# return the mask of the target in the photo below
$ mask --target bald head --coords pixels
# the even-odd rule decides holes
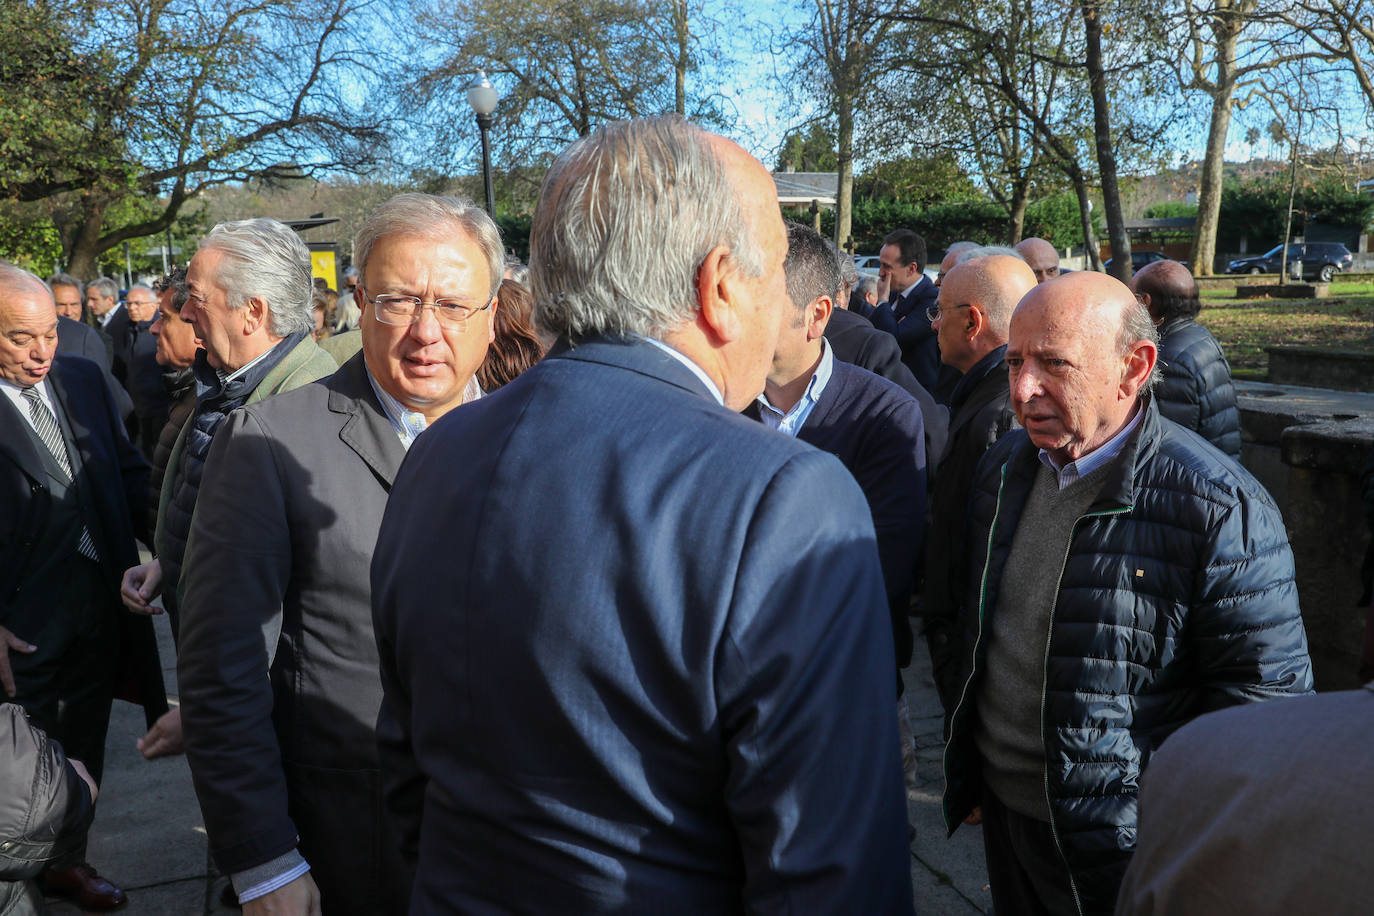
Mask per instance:
[[[1035,287],[1035,278],[1028,266],[1019,258],[1006,255],[991,255],[960,262],[948,273],[940,291],[939,301],[941,309],[937,330],[942,361],[965,373],[988,353],[1006,343],[1012,313],[1024,295]]]
[[[1130,282],[1130,288],[1138,300],[1146,306],[1154,322],[1158,325],[1177,317],[1193,318],[1199,313],[1201,308],[1197,284],[1187,267],[1177,261],[1163,260],[1148,264],[1135,273]]]
[[[1125,426],[1135,411],[1141,390],[1151,383],[1156,363],[1158,335],[1146,311],[1124,284],[1107,275],[1094,272],[1079,272],[1042,283],[1025,296],[1012,316],[1007,353],[1012,407],[1034,444],[1046,450],[1060,463],[1079,459],[1103,445]]]
[[[1038,283],[1042,283],[1059,276],[1059,256],[1054,246],[1044,239],[1036,237],[1030,237],[1024,239],[1016,245],[1014,250],[1023,257],[1034,273]]]
[[[57,342],[57,315],[53,298],[46,285],[35,276],[13,265],[0,261],[0,377],[22,388],[33,387],[45,378],[51,366]]]
[[[976,242],[968,241],[956,241],[949,246],[939,266],[938,275],[934,285],[940,286],[945,277],[958,261],[962,253],[978,247]]]

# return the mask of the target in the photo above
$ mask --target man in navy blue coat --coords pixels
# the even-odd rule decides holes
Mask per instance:
[[[451,412],[417,439],[394,483],[372,565],[374,614],[384,689],[378,736],[389,805],[401,824],[403,852],[417,860],[412,913],[489,912],[551,908],[578,913],[829,912],[910,913],[912,899],[890,666],[893,652],[873,527],[861,492],[837,460],[737,415],[762,390],[785,309],[782,269],[786,239],[769,173],[736,145],[670,116],[611,124],[565,150],[546,177],[531,237],[531,270],[539,323],[562,339],[545,360],[499,392]]]

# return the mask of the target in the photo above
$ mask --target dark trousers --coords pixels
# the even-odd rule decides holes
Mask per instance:
[[[1050,824],[1009,810],[986,786],[982,795],[983,835],[991,891],[995,913],[999,916],[1074,916],[1078,913],[1067,866],[1057,847]]]
[[[39,648],[31,656],[10,651],[18,695],[13,700],[24,708],[33,724],[61,744],[68,757],[82,761],[96,782],[100,783],[112,698],[113,660],[119,647],[115,623],[109,610],[108,584],[95,563],[78,556],[70,563],[61,601],[38,629],[29,625],[19,635]],[[60,869],[84,858],[84,841],[73,860],[51,865]]]

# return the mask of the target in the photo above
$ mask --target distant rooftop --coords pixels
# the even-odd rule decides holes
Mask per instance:
[[[785,171],[773,173],[780,204],[784,206],[809,206],[814,199],[820,206],[835,206],[838,189],[838,172],[822,172],[818,173]]]

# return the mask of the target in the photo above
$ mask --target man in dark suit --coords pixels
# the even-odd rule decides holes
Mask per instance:
[[[785,267],[787,291],[794,313],[784,321],[763,393],[745,411],[748,416],[838,457],[859,484],[872,515],[887,596],[898,672],[911,662],[912,638],[908,611],[925,528],[926,474],[922,416],[918,403],[898,386],[867,371],[836,359],[823,335],[840,284],[834,256],[814,229],[788,222],[788,251]],[[904,701],[898,704],[904,764],[909,778],[915,780],[915,761]],[[899,694],[902,684],[899,674],[895,683]]]
[[[925,586],[922,593],[922,616],[933,665],[936,686],[945,710],[953,710],[957,654],[952,638],[960,630],[954,618],[958,606],[959,584],[955,576],[956,561],[951,545],[961,540],[975,468],[988,448],[1016,424],[1011,404],[1005,356],[1011,315],[1022,297],[1036,285],[1034,274],[1021,259],[1004,255],[994,255],[965,261],[951,268],[940,286],[938,312],[933,323],[940,338],[942,359],[961,374],[951,396],[951,415],[947,450],[937,458],[940,483],[931,500],[930,528],[940,534],[927,542]]]
[[[128,320],[127,311],[119,301],[119,288],[115,281],[107,277],[101,277],[88,284],[86,291],[87,306],[95,327],[110,336],[111,340],[116,339],[123,323]]]
[[[111,353],[105,346],[102,333],[79,321],[75,321],[59,314],[58,319],[58,338],[57,351],[87,358],[99,365],[107,387],[115,401],[120,416],[127,422],[134,410],[133,402],[125,388],[114,377],[111,371],[112,361]]]
[[[880,279],[886,280],[891,291],[889,300],[878,306],[871,319],[875,327],[893,334],[897,338],[904,362],[919,382],[939,400],[937,385],[941,367],[936,336],[925,314],[927,308],[934,305],[938,292],[931,280],[923,274],[926,264],[926,247],[923,237],[908,229],[899,229],[887,235],[880,251]]]
[[[140,682],[150,720],[166,708],[149,621],[130,619],[117,600],[120,570],[137,558],[135,532],[142,533],[148,468],[128,441],[97,364],[82,358],[56,354],[58,321],[51,293],[41,281],[24,271],[0,261],[0,501],[0,544],[4,545],[0,576],[0,684],[33,720],[100,779],[110,707],[121,660],[139,653],[145,662]],[[126,895],[83,862],[84,846],[53,867],[45,879],[47,891],[73,898],[86,908],[107,909],[122,905]]]
[[[235,411],[215,436],[200,489],[187,557],[189,570],[178,652],[185,746],[214,855],[248,911],[299,912],[317,900],[325,913],[371,915],[408,912],[409,875],[383,808],[374,728],[382,692],[372,628],[368,565],[393,479],[415,435],[454,407],[481,396],[474,377],[493,335],[494,299],[505,259],[497,227],[482,210],[464,199],[405,193],[381,206],[362,226],[352,248],[364,280],[355,293],[362,308],[362,349],[331,377]]]
[[[122,380],[134,404],[134,418],[128,423],[131,439],[149,461],[158,437],[167,419],[170,401],[162,379],[163,370],[156,361],[157,340],[149,331],[157,315],[158,302],[156,293],[146,285],[139,284],[129,289],[124,306],[128,319],[120,323],[120,333],[115,342],[116,362],[123,367],[124,376]]]
[[[450,415],[419,439],[397,477],[373,558],[373,602],[385,694],[377,728],[391,807],[402,818],[403,850],[418,861],[413,912],[558,909],[583,913],[825,912],[910,913],[911,887],[891,674],[893,652],[872,521],[858,486],[835,458],[738,415],[762,390],[786,306],[782,269],[787,243],[769,172],[735,144],[668,116],[610,124],[567,148],[546,176],[531,235],[531,271],[539,324],[562,338],[546,359],[497,392]]]

